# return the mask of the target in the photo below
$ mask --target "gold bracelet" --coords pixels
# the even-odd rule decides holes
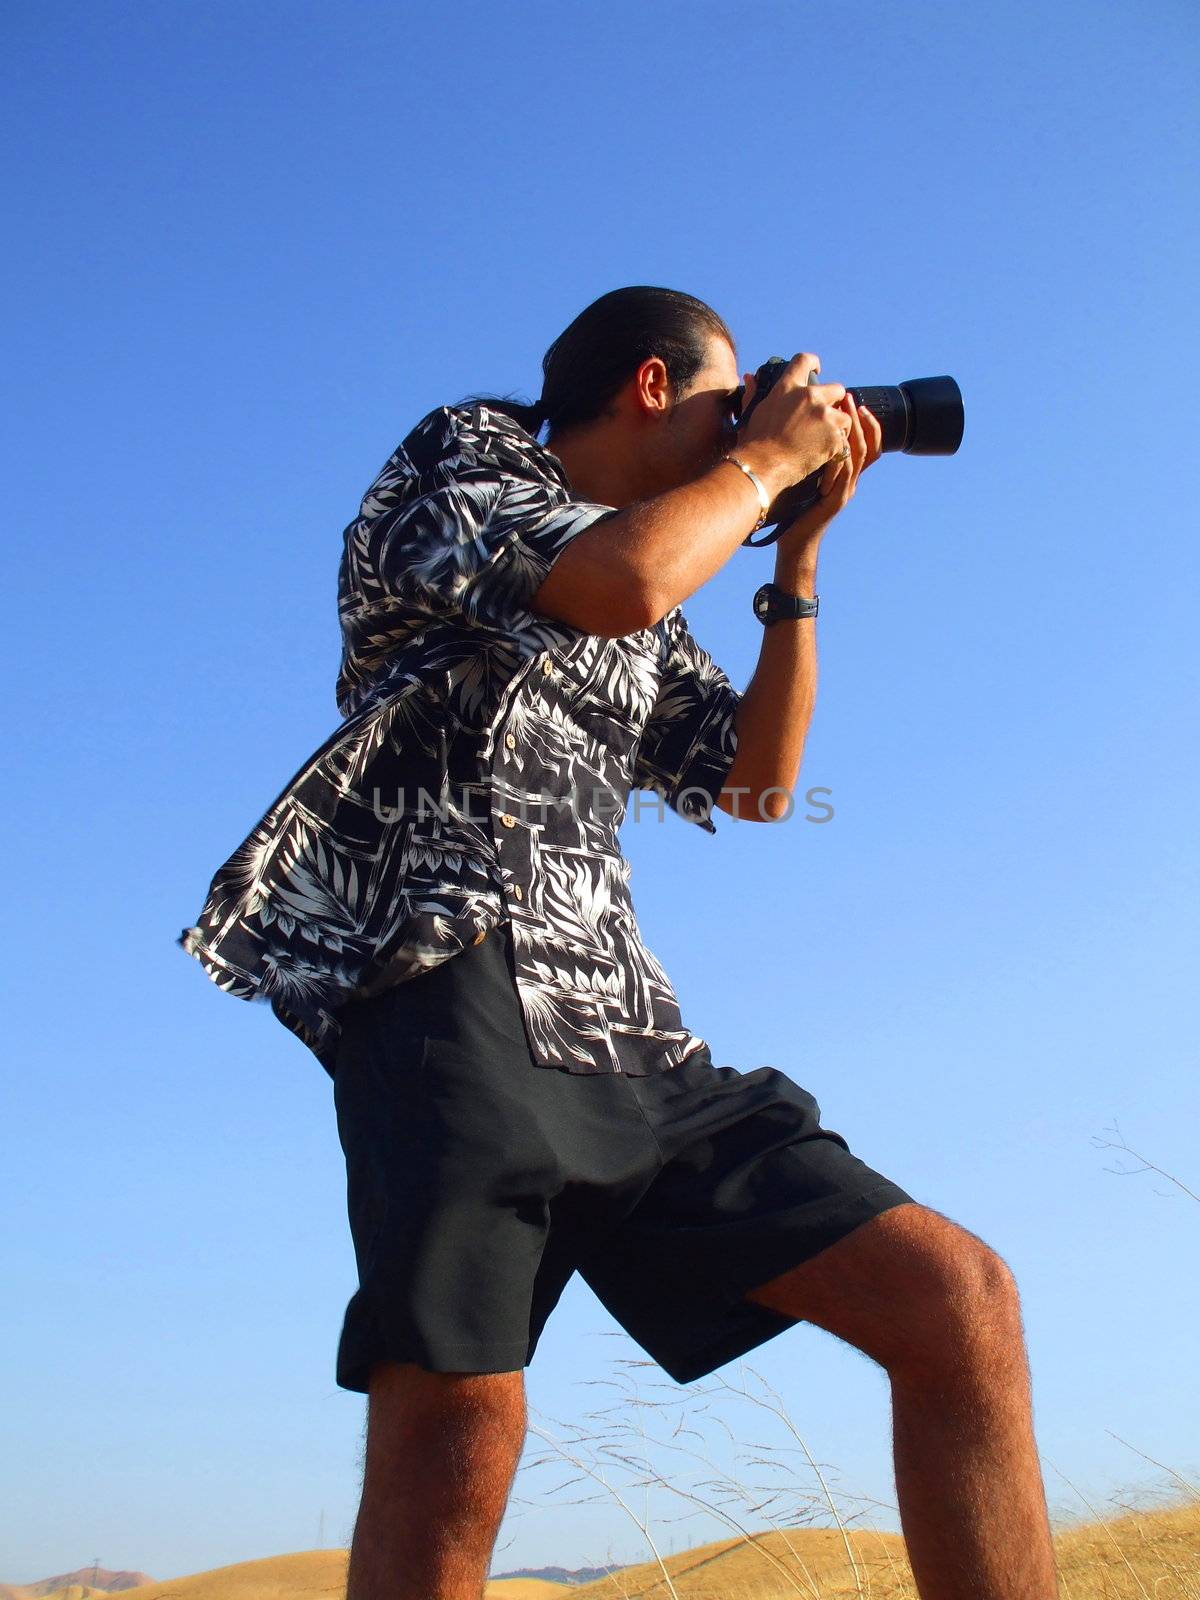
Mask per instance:
[[[760,478],[740,460],[731,454],[727,454],[721,459],[738,467],[750,480],[754,486],[759,497],[761,508],[760,515],[751,532],[757,531],[764,526],[771,502],[769,495]]]

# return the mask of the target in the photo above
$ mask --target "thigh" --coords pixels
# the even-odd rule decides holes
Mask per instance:
[[[466,957],[454,956],[444,971],[419,977],[358,1005],[345,1019],[334,1075],[334,1099],[347,1173],[347,1206],[360,1284],[345,1313],[337,1358],[337,1382],[344,1387],[368,1393],[376,1364],[417,1365],[429,1372],[489,1374],[521,1370],[527,1362],[531,1303],[550,1226],[548,1198],[560,1185],[559,1160],[534,1109],[539,1082],[498,1035],[462,1028],[462,1008],[453,1005],[455,986],[470,977],[465,967],[452,975],[447,967]]]
[[[814,1255],[884,1208],[873,1204],[875,1197],[909,1201],[913,1198],[894,1180],[853,1152],[843,1134],[822,1124],[820,1107],[814,1095],[781,1070],[768,1066],[745,1072],[712,1063],[706,1052],[657,1080],[643,1080],[645,1113],[662,1150],[662,1169],[627,1224],[626,1241],[651,1251],[668,1248],[690,1273],[737,1283],[739,1294],[769,1280],[779,1268]]]
[[[656,1171],[656,1149],[622,1075],[569,1075],[533,1063],[499,940],[486,941],[423,975],[363,1003],[345,1017],[333,1084],[339,1132],[346,1158],[348,1206],[361,1285],[346,1310],[337,1366],[339,1385],[367,1392],[372,1361],[417,1362],[430,1371],[492,1373],[523,1368],[575,1267],[576,1240],[599,1235],[633,1205]]]
[[[378,1230],[380,1217],[396,1227],[431,1216],[487,1206],[498,1212],[508,1209],[541,1224],[544,1198],[560,1185],[559,1163],[543,1103],[551,1080],[533,1069],[500,944],[494,933],[489,940],[445,960],[430,970],[345,1009],[334,1077],[334,1100],[354,1211],[356,1194],[365,1213],[363,1234]]]
[[[949,1345],[982,1333],[990,1323],[1005,1316],[1012,1282],[1006,1265],[983,1240],[935,1209],[914,1203],[900,1206],[876,1217],[819,1253],[750,1292],[749,1298],[759,1305],[818,1325],[861,1349],[886,1368],[939,1353]]]
[[[729,1359],[796,1320],[788,1310],[747,1301],[749,1293],[828,1248],[887,1211],[916,1204],[906,1189],[853,1153],[843,1135],[822,1125],[816,1098],[780,1070],[766,1066],[747,1073],[713,1065],[705,1053],[655,1080],[639,1080],[644,1111],[663,1151],[661,1170],[637,1206],[596,1252],[580,1263],[580,1272],[612,1314],[670,1372],[695,1376],[705,1358]]]

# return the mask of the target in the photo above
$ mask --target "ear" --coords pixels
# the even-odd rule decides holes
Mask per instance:
[[[668,370],[665,363],[660,357],[654,356],[643,361],[638,368],[634,378],[634,395],[640,410],[662,415],[669,410],[672,404]]]

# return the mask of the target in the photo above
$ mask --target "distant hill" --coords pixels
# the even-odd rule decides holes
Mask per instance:
[[[152,1580],[134,1590],[138,1600],[344,1600],[348,1552],[344,1549],[326,1549],[286,1554],[229,1565],[190,1575],[164,1580]],[[88,1600],[107,1591],[94,1589],[47,1591],[40,1585],[13,1588],[14,1600]],[[82,1569],[85,1577],[90,1577],[92,1568]]]
[[[582,1585],[604,1577],[621,1569],[617,1563],[607,1566],[567,1569],[555,1566],[532,1569],[520,1569],[495,1575],[490,1581],[495,1582],[517,1578],[540,1579],[559,1585]]]
[[[565,1586],[546,1580],[534,1577],[508,1577],[489,1580],[485,1592],[485,1600],[564,1600]]]
[[[0,1584],[0,1600],[47,1600],[50,1596],[59,1597],[73,1590],[72,1600],[84,1600],[89,1597],[129,1590],[155,1582],[149,1575],[138,1571],[114,1571],[90,1565],[73,1572],[54,1576],[24,1585],[12,1585]]]

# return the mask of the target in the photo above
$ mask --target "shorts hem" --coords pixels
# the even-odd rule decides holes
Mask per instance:
[[[830,1245],[847,1236],[856,1226],[897,1205],[916,1203],[910,1194],[889,1180],[846,1198],[825,1221],[825,1230],[837,1230],[803,1254],[789,1258],[784,1264],[742,1288],[728,1290],[726,1302],[721,1308],[724,1320],[719,1334],[690,1346],[674,1348],[642,1346],[674,1381],[684,1385],[705,1376],[803,1321],[745,1299],[747,1294],[821,1252]]]
[[[352,1392],[368,1394],[370,1370],[375,1363],[385,1361],[416,1364],[429,1372],[494,1373],[524,1369],[529,1359],[529,1342],[524,1341],[484,1347],[477,1342],[437,1343],[436,1348],[428,1347],[400,1352],[386,1351],[374,1352],[368,1359],[356,1358],[350,1362],[338,1361],[335,1380],[338,1386]]]

